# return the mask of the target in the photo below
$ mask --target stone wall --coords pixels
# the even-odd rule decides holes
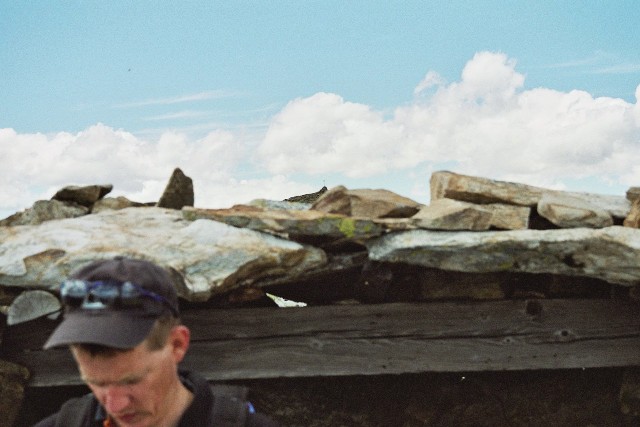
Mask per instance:
[[[72,270],[92,260],[124,255],[147,258],[167,268],[173,276],[184,307],[237,307],[276,305],[270,294],[311,305],[387,303],[401,301],[475,301],[550,298],[599,298],[639,301],[640,245],[638,190],[632,187],[625,197],[563,192],[441,171],[431,176],[431,204],[424,205],[386,190],[351,190],[339,187],[281,201],[258,200],[226,209],[193,208],[193,183],[180,172],[175,172],[160,203],[143,203],[105,197],[112,186],[65,187],[50,201],[37,201],[32,208],[0,221],[0,301],[10,328],[56,311],[56,286]],[[431,374],[363,377],[280,379],[246,382],[253,389],[253,400],[283,422],[300,425],[624,425],[639,413],[638,381],[632,370],[602,368],[576,371]],[[17,403],[29,377],[17,366],[0,375],[10,396],[0,395],[14,411],[5,420],[17,417]],[[61,395],[57,390],[29,390],[19,423],[29,423],[47,394]],[[1,355],[12,351],[0,344]],[[0,332],[6,321],[0,315]]]

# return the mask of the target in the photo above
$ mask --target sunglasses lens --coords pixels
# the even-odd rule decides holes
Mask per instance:
[[[80,305],[84,300],[87,294],[87,287],[85,282],[79,281],[66,281],[61,285],[60,292],[63,302],[71,306],[76,307]]]
[[[138,298],[141,294],[141,293],[136,287],[136,286],[129,282],[124,282],[126,283],[123,283],[120,289],[122,298],[125,299]]]
[[[100,284],[93,288],[90,292],[90,299],[93,301],[98,301],[106,305],[113,305],[117,300],[120,294],[117,286],[112,284]]]

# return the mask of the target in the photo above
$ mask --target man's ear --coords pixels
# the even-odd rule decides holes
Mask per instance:
[[[182,361],[189,347],[190,339],[190,331],[187,326],[183,325],[179,325],[172,328],[168,338],[168,344],[170,345],[174,360],[178,363]]]

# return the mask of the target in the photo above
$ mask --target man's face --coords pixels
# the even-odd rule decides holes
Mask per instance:
[[[161,426],[175,415],[181,384],[177,375],[177,364],[183,358],[186,348],[176,348],[173,331],[167,343],[161,350],[150,351],[145,342],[128,351],[105,355],[92,355],[88,352],[73,346],[72,351],[77,363],[81,376],[105,410],[120,427],[136,427]]]

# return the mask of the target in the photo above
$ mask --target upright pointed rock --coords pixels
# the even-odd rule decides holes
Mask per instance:
[[[185,206],[194,206],[194,192],[192,179],[183,173],[180,168],[175,168],[160,199],[157,204],[157,207],[167,208],[180,210]]]

